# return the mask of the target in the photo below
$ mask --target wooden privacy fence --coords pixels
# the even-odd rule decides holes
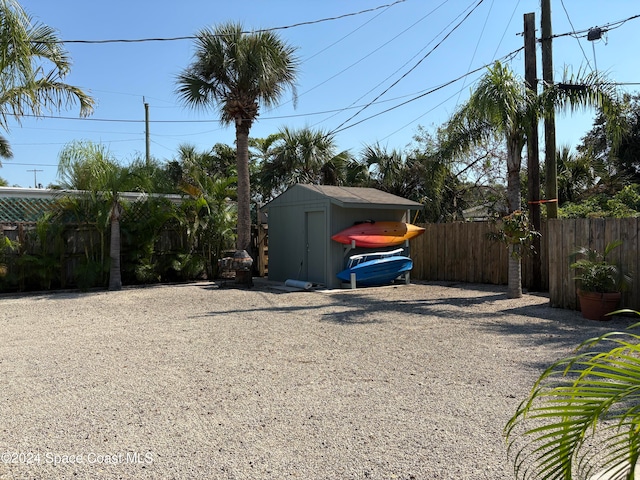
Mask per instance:
[[[411,254],[414,261],[414,267],[411,274],[412,278],[419,280],[468,282],[472,283],[507,284],[508,251],[504,243],[489,238],[488,233],[497,231],[497,226],[489,222],[457,222],[442,224],[430,224],[422,225],[426,230],[424,234],[411,241]],[[543,225],[540,253],[542,266],[541,287],[545,291],[548,287],[548,276],[545,241],[546,225]],[[533,280],[530,255],[525,255],[522,262],[523,287],[531,287]]]
[[[575,273],[570,267],[570,255],[576,248],[584,246],[602,251],[608,242],[620,240],[624,243],[612,252],[609,261],[620,264],[623,269],[633,277],[633,284],[623,295],[621,307],[640,310],[640,261],[638,253],[640,246],[640,218],[594,218],[590,219],[556,219],[543,222],[540,253],[541,263],[541,288],[549,291],[551,305],[562,308],[577,309],[578,305],[576,290]],[[504,245],[488,238],[487,234],[497,228],[494,224],[487,222],[454,223],[421,225],[426,229],[425,234],[411,241],[411,255],[415,262],[411,277],[417,280],[502,284],[507,284],[508,253]],[[525,288],[530,287],[533,279],[530,256],[524,256],[522,263],[522,281]]]
[[[637,274],[640,270],[640,264],[638,254],[640,243],[638,236],[640,225],[640,218],[595,218],[591,219],[575,219],[549,220],[549,246],[553,246],[549,251],[549,285],[550,301],[553,306],[576,309],[578,305],[576,290],[575,273],[569,266],[571,262],[569,258],[576,248],[583,246],[603,252],[606,245],[612,241],[621,240],[623,244],[611,252],[607,260],[620,265],[624,271],[632,276],[633,282],[629,289],[623,293],[621,307],[640,310],[640,278]]]

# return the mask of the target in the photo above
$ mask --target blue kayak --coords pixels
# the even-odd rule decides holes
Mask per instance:
[[[399,276],[412,269],[412,260],[408,257],[400,255],[393,255],[369,260],[365,258],[356,259],[361,261],[356,261],[350,260],[348,267],[337,274],[337,278],[349,283],[353,272],[356,277],[356,284],[364,286],[376,286],[390,284]]]

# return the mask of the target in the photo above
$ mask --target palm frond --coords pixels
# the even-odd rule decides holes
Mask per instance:
[[[640,419],[640,336],[627,332],[613,332],[585,341],[578,349],[589,349],[555,363],[541,375],[528,399],[523,402],[505,428],[510,452],[514,459],[517,478],[533,478],[561,480],[585,478],[597,471],[606,471],[617,476],[611,478],[631,479],[634,471],[628,466],[636,464],[640,447],[639,425]],[[515,444],[518,437],[526,438],[524,446]],[[589,445],[597,441],[597,452]],[[609,350],[597,350],[607,346]]]

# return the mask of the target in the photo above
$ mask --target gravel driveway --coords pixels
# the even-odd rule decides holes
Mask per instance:
[[[529,294],[518,300],[507,300],[504,287],[468,284],[417,284],[353,290],[285,292],[260,279],[252,289],[220,288],[212,283],[125,289],[119,292],[71,293],[0,297],[0,479],[131,479],[513,479],[512,467],[507,457],[502,429],[543,368],[587,338],[631,324],[631,319],[617,318],[608,322],[586,321],[576,312],[549,308],[547,296]]]

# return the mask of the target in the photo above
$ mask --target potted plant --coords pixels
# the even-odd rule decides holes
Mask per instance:
[[[575,278],[578,282],[578,296],[583,317],[594,320],[606,320],[605,314],[615,311],[621,299],[621,292],[630,282],[630,277],[623,272],[620,266],[606,260],[608,256],[615,248],[621,245],[622,241],[615,241],[606,245],[604,252],[599,251],[585,247],[578,248],[572,255],[573,263],[569,266],[577,272]]]

